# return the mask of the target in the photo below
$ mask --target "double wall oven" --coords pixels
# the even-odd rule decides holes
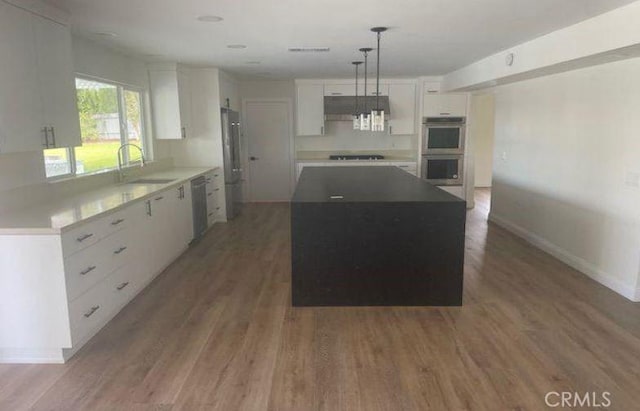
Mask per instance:
[[[462,117],[425,117],[423,121],[422,148],[422,160],[421,177],[431,183],[438,185],[463,185],[463,176],[466,123],[466,119]]]

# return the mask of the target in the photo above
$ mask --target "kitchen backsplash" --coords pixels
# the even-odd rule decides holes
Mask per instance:
[[[353,131],[351,123],[347,121],[335,122],[326,121],[325,124],[325,135],[321,136],[297,136],[295,142],[296,151],[359,151],[392,150],[410,150],[417,149],[417,135],[389,135],[388,131],[382,132],[375,132]]]

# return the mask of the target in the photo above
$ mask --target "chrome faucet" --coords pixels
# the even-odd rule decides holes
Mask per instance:
[[[120,182],[124,180],[123,168],[124,166],[122,157],[122,153],[124,148],[129,146],[137,148],[140,152],[141,158],[141,167],[143,167],[146,163],[144,156],[144,153],[141,147],[135,144],[130,143],[126,143],[121,145],[118,149],[117,153],[118,163],[118,169]]]

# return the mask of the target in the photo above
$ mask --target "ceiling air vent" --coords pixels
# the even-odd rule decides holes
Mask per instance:
[[[327,47],[292,47],[288,49],[289,52],[293,52],[312,53],[318,53],[329,52],[331,48]]]

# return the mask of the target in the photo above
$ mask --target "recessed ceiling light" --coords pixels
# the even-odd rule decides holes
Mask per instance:
[[[117,33],[108,31],[96,31],[98,32],[94,32],[93,34],[104,37],[116,37],[118,36]]]
[[[228,47],[226,48],[235,49],[243,49],[247,48],[247,46],[242,44],[231,44],[226,46]]]
[[[198,17],[197,16],[197,20],[203,22],[219,22],[223,20],[225,20],[221,17],[212,15],[203,15]]]
[[[257,65],[261,63],[260,61],[248,61],[244,63],[246,64],[253,65]]]

